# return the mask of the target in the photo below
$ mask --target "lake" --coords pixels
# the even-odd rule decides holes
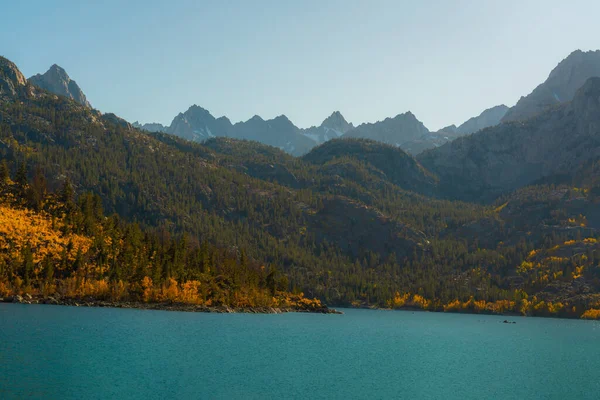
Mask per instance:
[[[508,317],[397,311],[345,310],[345,315],[296,314],[270,315],[240,314],[215,314],[38,305],[0,304],[0,398],[91,399],[127,398],[132,399],[336,399],[598,399],[600,395],[600,323],[591,321],[511,317],[517,324],[500,323]]]

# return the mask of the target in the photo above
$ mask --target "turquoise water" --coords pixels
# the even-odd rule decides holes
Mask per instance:
[[[600,322],[511,317],[517,324],[501,324],[506,317],[391,311],[346,310],[344,315],[287,314],[281,315],[212,314],[34,305],[0,304],[0,398],[95,399],[127,398],[132,399],[270,399],[335,399],[600,399]]]

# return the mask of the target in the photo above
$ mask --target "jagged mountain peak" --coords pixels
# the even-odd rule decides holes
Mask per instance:
[[[247,122],[265,122],[265,120],[261,117],[258,115],[254,115],[254,116],[250,118]]]
[[[49,69],[48,72],[56,73],[62,75],[66,77],[68,77],[68,75],[64,69],[57,64],[53,64]]]
[[[43,74],[37,74],[28,79],[30,82],[35,85],[51,92],[71,99],[86,107],[91,108],[91,105],[83,92],[74,80],[72,80],[64,69],[56,64],[54,64]]]
[[[193,105],[189,107],[187,111],[183,114],[189,115],[191,114],[199,116],[212,116],[212,114],[206,109],[202,107],[195,104],[193,104]]]
[[[288,123],[293,124],[289,118],[284,114],[283,114],[274,118],[273,121],[279,121]]]
[[[231,122],[229,118],[225,116],[222,116],[216,119],[216,120],[220,122],[226,123],[231,125]]]
[[[343,134],[354,128],[353,123],[348,123],[339,110],[334,112],[322,122],[320,126],[323,128],[327,128],[339,132]]]

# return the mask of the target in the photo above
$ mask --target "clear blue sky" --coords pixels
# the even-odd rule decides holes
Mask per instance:
[[[1,5],[0,54],[16,62],[27,77],[47,70],[54,62],[63,67],[81,87],[94,107],[104,112],[113,112],[131,121],[169,123],[176,114],[197,103],[216,116],[227,115],[234,123],[257,114],[267,119],[284,113],[301,128],[319,123],[334,110],[340,110],[348,120],[355,123],[372,122],[410,110],[432,130],[463,121],[489,107],[503,103],[510,106],[544,80],[553,67],[575,49],[590,50],[600,48],[599,1],[390,0],[253,0],[89,1],[3,0]]]

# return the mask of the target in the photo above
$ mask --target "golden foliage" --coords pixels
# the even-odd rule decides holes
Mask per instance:
[[[57,261],[60,260],[62,251],[70,247],[71,249],[67,254],[69,262],[73,262],[79,249],[84,253],[88,251],[91,244],[91,239],[75,234],[63,235],[59,229],[62,225],[61,221],[53,223],[51,217],[41,214],[37,214],[29,210],[23,210],[0,204],[0,256],[10,257],[22,263],[22,251],[27,245],[31,246],[34,264],[38,264],[48,256]]]
[[[600,309],[589,309],[584,312],[581,317],[583,319],[600,319]]]

